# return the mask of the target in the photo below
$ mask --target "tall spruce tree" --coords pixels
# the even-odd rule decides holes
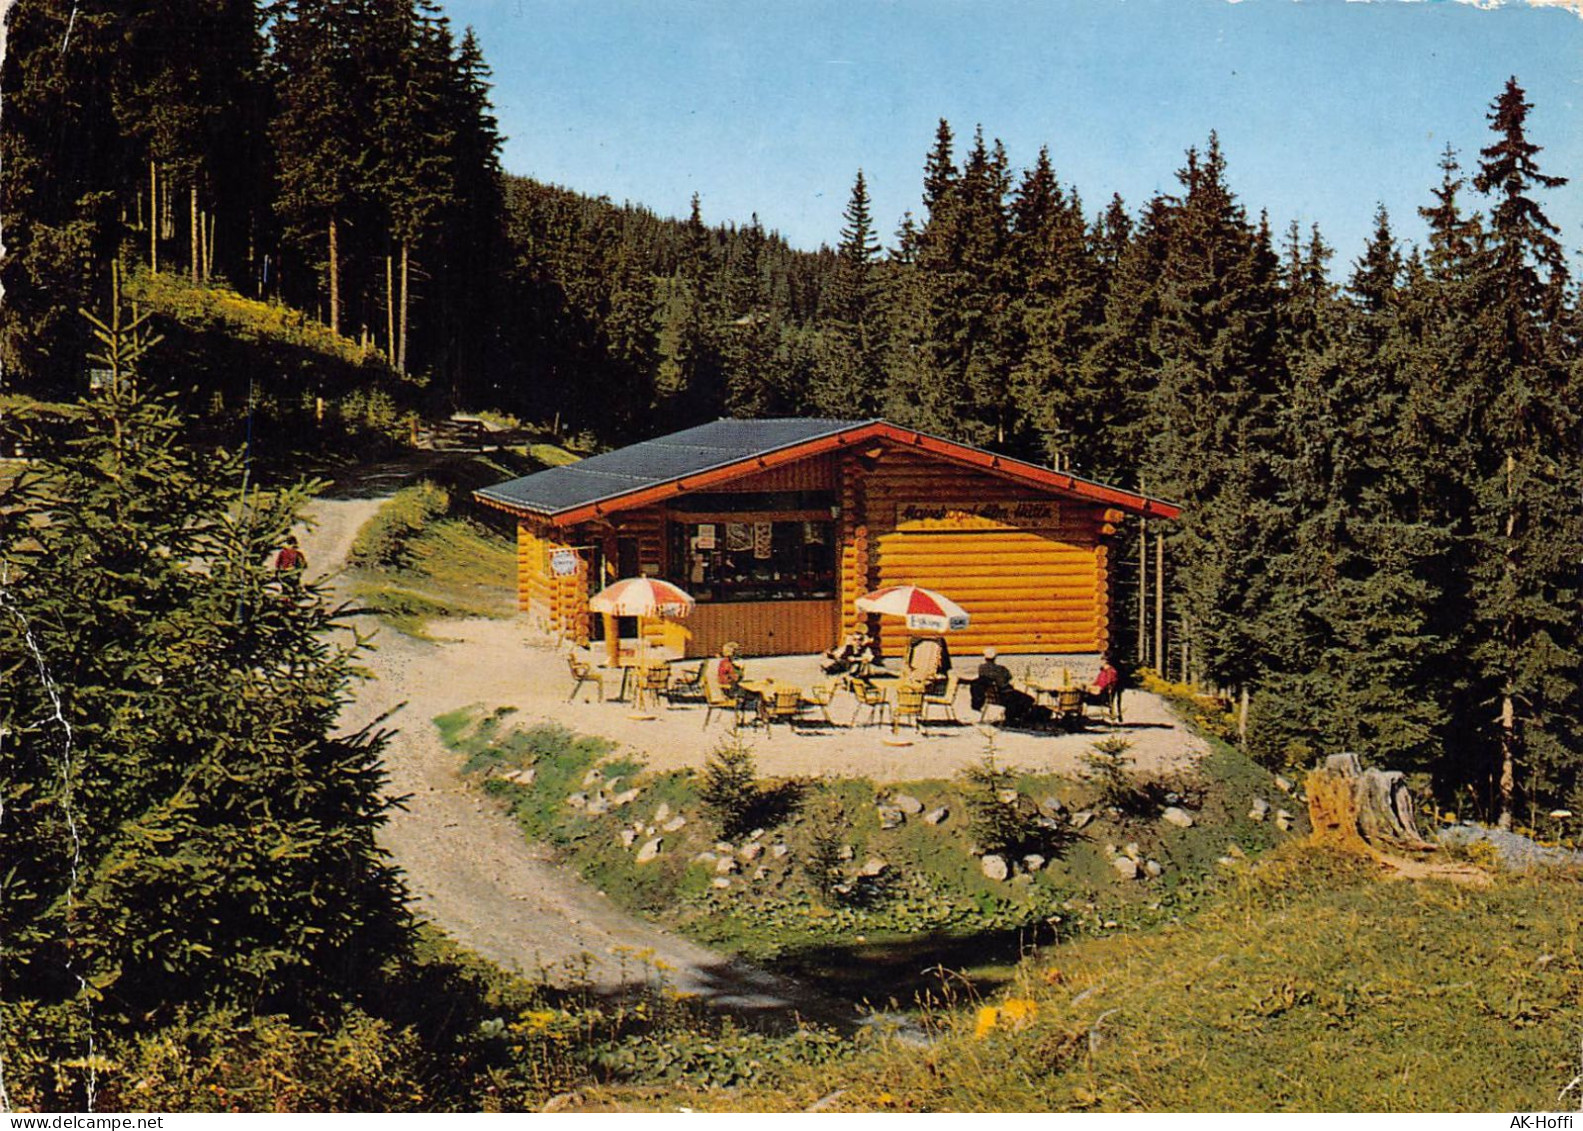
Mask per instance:
[[[1149,406],[1151,488],[1184,504],[1183,517],[1169,537],[1177,580],[1174,604],[1188,651],[1190,672],[1222,685],[1255,684],[1263,669],[1259,620],[1266,607],[1264,565],[1276,547],[1266,544],[1266,533],[1278,526],[1268,512],[1275,497],[1273,462],[1276,395],[1276,261],[1266,224],[1254,229],[1225,181],[1225,162],[1214,134],[1204,155],[1191,151],[1179,177],[1186,192],[1174,221],[1162,270],[1160,304],[1153,342],[1162,364]]]
[[[115,311],[97,326],[106,386],[83,403],[79,420],[26,436],[37,458],[0,501],[0,738],[7,861],[0,910],[4,982],[60,1016],[68,1033],[73,1014],[145,1025],[171,1019],[183,1007],[233,1004],[312,1019],[402,940],[399,886],[372,837],[387,808],[375,736],[330,737],[352,675],[352,652],[330,639],[339,614],[320,588],[286,586],[265,563],[294,522],[305,488],[247,493],[236,456],[199,454],[187,446],[173,401],[137,369],[147,339]]]
[[[1498,823],[1509,828],[1521,789],[1532,802],[1556,798],[1577,787],[1583,747],[1579,692],[1580,591],[1577,564],[1583,557],[1583,465],[1580,461],[1576,338],[1569,310],[1569,277],[1556,230],[1532,194],[1567,182],[1539,171],[1537,146],[1525,136],[1530,103],[1513,77],[1492,106],[1490,121],[1497,140],[1483,150],[1473,186],[1490,200],[1487,249],[1474,262],[1471,274],[1474,294],[1476,426],[1485,443],[1468,471],[1472,498],[1472,603],[1468,627],[1475,678],[1491,703]]]

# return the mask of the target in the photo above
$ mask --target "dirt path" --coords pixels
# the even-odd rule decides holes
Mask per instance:
[[[467,649],[416,640],[383,628],[363,662],[375,678],[358,688],[341,721],[347,729],[357,729],[394,710],[389,726],[400,728],[387,745],[385,760],[394,795],[410,795],[405,808],[394,812],[380,840],[406,875],[415,909],[471,949],[505,967],[562,984],[587,981],[603,993],[659,981],[741,1015],[786,1016],[793,1013],[825,1020],[852,1019],[852,1011],[812,992],[668,934],[611,906],[607,899],[525,841],[519,828],[502,810],[458,778],[458,757],[443,746],[431,719],[489,694],[472,683],[500,673],[498,660],[475,674],[456,670]],[[311,576],[337,582],[358,530],[389,496],[317,500],[311,511],[317,527],[302,538]]]

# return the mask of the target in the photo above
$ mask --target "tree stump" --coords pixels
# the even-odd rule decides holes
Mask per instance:
[[[1416,830],[1414,805],[1402,773],[1375,769],[1363,770],[1356,754],[1346,753],[1326,757],[1323,767],[1310,772],[1305,785],[1314,840],[1355,849],[1379,842],[1422,851],[1431,847]]]

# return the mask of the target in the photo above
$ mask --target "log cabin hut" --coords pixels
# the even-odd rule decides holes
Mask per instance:
[[[802,418],[753,420],[724,419],[476,491],[476,501],[517,517],[519,607],[540,619],[549,631],[582,644],[613,631],[586,608],[589,595],[618,577],[655,576],[674,581],[698,600],[686,621],[646,621],[634,628],[648,643],[685,656],[714,655],[727,640],[739,641],[748,655],[820,653],[865,620],[890,658],[904,653],[910,635],[902,621],[857,613],[856,598],[886,584],[913,583],[943,592],[970,612],[971,626],[950,635],[952,650],[963,654],[992,644],[1003,653],[1093,653],[1107,650],[1112,626],[1109,557],[1114,526],[1125,514],[1174,519],[1179,509],[1172,504],[888,423]]]

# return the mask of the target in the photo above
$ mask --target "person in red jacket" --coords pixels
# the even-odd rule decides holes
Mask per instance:
[[[1120,702],[1122,689],[1120,674],[1107,654],[1102,661],[1102,665],[1094,680],[1086,690],[1085,701],[1102,706],[1108,711],[1115,722],[1121,722]]]
[[[275,566],[276,575],[283,583],[292,588],[299,588],[306,568],[306,557],[300,549],[295,535],[288,535],[283,546],[276,555]]]

